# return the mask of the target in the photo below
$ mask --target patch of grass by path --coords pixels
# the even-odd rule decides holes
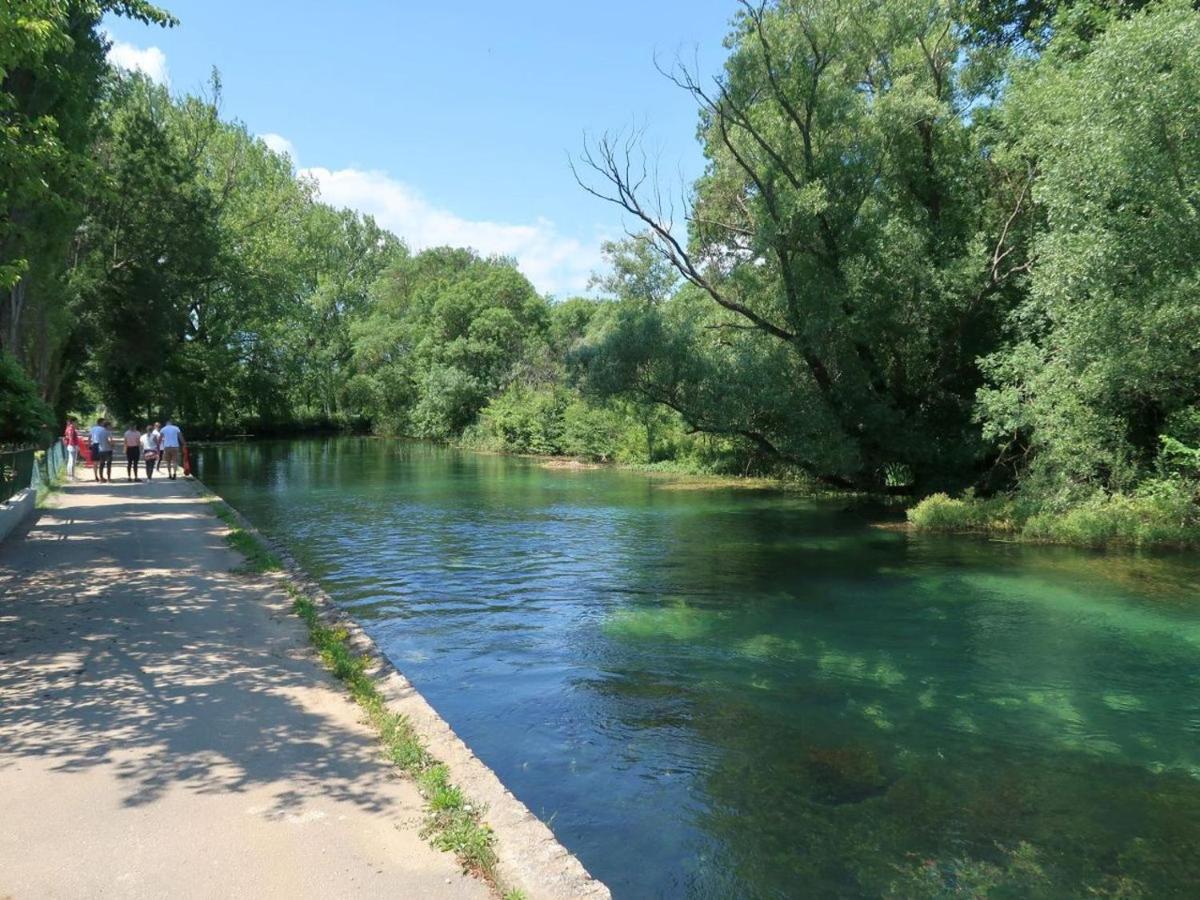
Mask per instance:
[[[62,482],[58,481],[49,482],[41,481],[36,489],[35,508],[42,509],[52,506],[51,501],[54,496],[61,492],[62,486]]]
[[[210,500],[213,511],[232,530],[224,538],[228,545],[243,555],[245,563],[235,571],[245,574],[261,574],[282,569],[282,564],[278,557],[247,531],[241,527],[236,515],[223,501],[214,498]]]
[[[296,615],[306,624],[310,640],[326,668],[343,683],[377,733],[388,760],[414,778],[426,802],[427,813],[422,835],[437,849],[454,852],[462,866],[486,879],[506,900],[525,900],[524,893],[516,889],[504,891],[496,872],[495,835],[482,819],[485,808],[469,799],[449,779],[448,768],[430,754],[405,715],[391,712],[368,672],[370,657],[354,654],[346,628],[322,624],[316,603],[291,584],[284,584]],[[223,501],[213,496],[210,500],[214,513],[232,529],[226,541],[246,557],[246,565],[237,571],[254,575],[283,569],[281,560],[253,534],[242,527],[236,513]]]
[[[448,769],[428,752],[406,717],[390,711],[366,670],[370,659],[353,654],[346,629],[322,625],[315,603],[288,585],[287,590],[293,601],[293,610],[306,624],[312,642],[325,665],[343,683],[364,711],[369,722],[377,731],[386,755],[391,762],[414,777],[427,804],[427,815],[422,834],[438,849],[453,852],[466,869],[476,872],[496,885],[495,833],[481,820],[483,809],[469,800],[458,787],[450,782]],[[503,895],[508,900],[522,900],[521,891],[509,891]]]

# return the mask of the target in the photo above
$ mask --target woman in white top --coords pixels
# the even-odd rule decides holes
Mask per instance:
[[[151,429],[146,431],[141,437],[142,459],[145,465],[147,480],[151,479],[158,459],[160,450],[158,431]]]

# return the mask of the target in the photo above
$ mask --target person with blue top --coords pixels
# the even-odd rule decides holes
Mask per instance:
[[[112,452],[111,441],[111,435],[104,418],[98,418],[95,425],[90,429],[90,440],[93,464],[94,481],[106,482],[111,479]]]
[[[182,452],[187,447],[181,431],[169,418],[161,430],[162,462],[166,466],[169,479],[174,480],[176,476],[176,468],[182,457]]]

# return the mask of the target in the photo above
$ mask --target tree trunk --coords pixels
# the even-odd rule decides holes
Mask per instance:
[[[18,362],[23,362],[24,355],[22,349],[20,327],[21,318],[26,298],[27,282],[25,278],[21,278],[10,290],[5,312],[6,326],[4,339],[6,348]]]

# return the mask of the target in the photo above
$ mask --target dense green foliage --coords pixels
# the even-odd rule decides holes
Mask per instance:
[[[1009,321],[1009,340],[983,362],[990,381],[978,404],[986,437],[1001,443],[1006,463],[1017,454],[1029,460],[1021,474],[1038,493],[1073,503],[1100,489],[1131,490],[1155,465],[1164,436],[1196,442],[1200,370],[1200,66],[1194,48],[1200,37],[1200,16],[1184,5],[1167,5],[1115,25],[1084,52],[1072,39],[1015,77],[1005,112],[1015,151],[1038,161],[1035,196],[1046,222],[1034,234],[1029,290]]]
[[[1008,502],[930,497],[909,515],[917,527],[1010,529],[1030,538],[1086,543],[1200,543],[1200,194],[1200,67],[1193,49],[1200,36],[1200,15],[1183,4],[1163,4],[1125,21],[1111,22],[1103,33],[1086,42],[1069,26],[1040,59],[1017,68],[1002,111],[1009,152],[1037,162],[1033,191],[1040,218],[1033,233],[1028,288],[1008,320],[1000,346],[980,362],[988,381],[978,395],[978,416],[997,463],[1020,488]]]
[[[7,353],[0,353],[0,449],[5,445],[22,445],[44,440],[52,430],[53,412],[40,398],[36,384]]]
[[[654,248],[688,283],[668,300],[628,316],[609,337],[605,364],[628,389],[676,409],[693,428],[740,436],[826,480],[873,487],[975,487],[1012,496],[998,505],[936,497],[913,513],[920,527],[1010,527],[1032,537],[1088,542],[1194,540],[1200,515],[1195,454],[1200,441],[1200,279],[1200,91],[1195,52],[1200,16],[1186,3],[1022,5],[831,2],[742,6],[724,73],[710,88],[685,68],[670,74],[700,105],[709,168],[694,188],[687,240],[676,234],[655,193],[643,191],[635,143],[605,136],[585,150],[582,183],[641,221]]]
[[[75,309],[65,284],[69,245],[82,220],[82,197],[95,171],[91,156],[96,124],[96,107],[109,71],[105,62],[106,43],[97,28],[104,14],[113,13],[163,25],[173,24],[171,17],[143,0],[7,0],[0,8],[0,348],[13,357],[37,380],[44,398],[55,402],[63,394],[64,356],[74,327]],[[32,418],[18,425],[6,422],[5,429],[30,430]]]
[[[971,420],[980,354],[991,349],[1002,316],[1016,301],[1012,266],[989,265],[994,254],[1016,248],[1019,234],[1003,227],[1023,178],[980,151],[989,128],[967,115],[992,95],[996,78],[976,65],[953,8],[925,3],[872,4],[853,1],[750,7],[737,19],[725,73],[711,89],[684,68],[672,76],[699,101],[709,169],[696,186],[687,245],[675,237],[668,222],[628,183],[625,147],[605,138],[585,158],[601,177],[593,188],[642,220],[659,250],[690,284],[658,318],[672,334],[679,363],[648,370],[643,390],[705,429],[739,435],[821,477],[852,484],[884,483],[889,473],[912,472],[922,481],[964,480],[986,450]],[[636,320],[630,325],[653,332],[655,323]]]
[[[0,345],[36,379],[43,399],[59,410],[102,407],[112,416],[148,418],[169,413],[190,424],[214,431],[354,422],[356,414],[341,403],[352,356],[348,325],[366,306],[370,285],[404,247],[369,219],[316,202],[312,185],[296,178],[288,163],[238,125],[220,120],[220,84],[214,74],[210,98],[174,97],[142,76],[113,71],[105,64],[106,41],[98,27],[106,12],[169,25],[173,19],[146,3],[26,0],[0,10],[0,111],[6,123],[0,157]]]
[[[459,435],[474,420],[489,398],[499,392],[517,364],[532,357],[545,336],[548,308],[526,279],[505,261],[479,259],[472,251],[447,249],[427,252],[393,266],[376,286],[375,301],[369,314],[352,327],[355,362],[362,373],[351,385],[375,420],[412,435],[444,439]]]
[[[924,0],[742,3],[733,20],[724,69],[711,84],[681,65],[665,73],[697,102],[707,169],[674,204],[646,171],[636,137],[603,137],[587,146],[576,172],[586,190],[620,205],[639,230],[606,248],[608,269],[593,280],[594,298],[541,297],[510,261],[445,247],[414,254],[368,218],[322,205],[288,162],[219,114],[219,80],[206,98],[174,97],[145,78],[109,70],[98,22],[106,12],[172,25],[169,15],[142,2],[22,0],[1,11],[0,342],[58,412],[102,406],[118,417],[171,414],[208,431],[360,426],[500,450],[737,472],[799,473],[841,486],[914,492],[976,490],[1005,504],[1004,526],[1038,537],[1108,535],[1151,541],[1194,525],[1200,465],[1200,78],[1200,15],[1186,2],[947,3]],[[944,526],[978,498],[931,502],[913,520]],[[962,513],[974,528],[991,516],[990,507]],[[45,415],[24,404],[21,430]],[[686,236],[671,216],[684,210]]]

